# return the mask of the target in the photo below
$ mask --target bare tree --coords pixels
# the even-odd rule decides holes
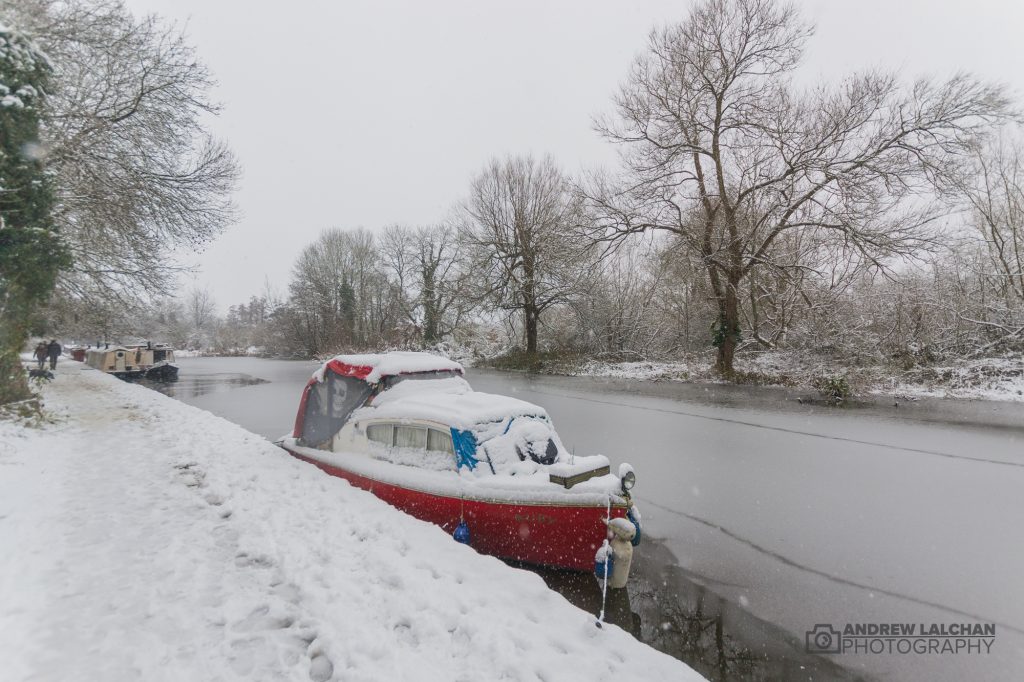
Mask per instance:
[[[598,174],[582,189],[593,220],[592,238],[611,244],[631,233],[664,229],[677,235],[703,264],[719,314],[714,330],[718,371],[730,375],[741,329],[741,286],[759,269],[781,273],[815,266],[795,259],[796,252],[780,247],[783,236],[796,232],[813,233],[815,241],[837,241],[870,267],[878,268],[929,243],[931,226],[943,209],[937,202],[921,200],[931,181],[996,120],[1009,114],[1009,102],[1000,89],[962,74],[940,83],[920,79],[905,89],[894,74],[871,72],[851,76],[835,87],[820,86],[802,93],[789,80],[813,31],[790,5],[767,0],[702,0],[681,24],[652,32],[647,53],[639,58],[615,100],[618,117],[597,124],[606,138],[623,146],[624,171],[618,178]]]
[[[969,207],[973,224],[986,245],[994,271],[991,276],[995,279],[997,289],[1019,304],[1024,303],[1024,149],[1019,138],[1002,135],[976,145],[965,171],[959,176],[956,188]]]
[[[65,294],[104,300],[114,291],[125,297],[162,293],[180,269],[173,255],[208,242],[233,220],[234,212],[229,197],[240,171],[226,145],[211,138],[204,126],[208,116],[219,110],[208,94],[214,83],[210,72],[197,58],[180,29],[151,16],[134,18],[119,0],[0,0],[0,12],[16,16],[36,37],[56,67],[49,115],[44,123],[45,161],[53,173],[58,200],[55,220],[73,251],[73,269],[65,273],[60,284]]]
[[[549,156],[537,161],[529,155],[492,161],[472,180],[469,199],[463,204],[460,237],[467,249],[472,269],[480,284],[478,295],[496,308],[513,314],[521,312],[527,353],[536,353],[538,346],[538,324],[541,314],[551,306],[568,301],[578,288],[583,273],[576,246],[571,239],[571,228],[578,220],[578,210],[565,177]]]
[[[343,349],[361,348],[390,340],[394,334],[398,315],[397,295],[381,268],[374,234],[362,229],[347,231],[332,229],[324,231],[318,239],[303,250],[293,268],[287,311],[280,312],[297,338],[293,346],[312,355]]]
[[[290,287],[291,304],[308,352],[314,355],[339,342],[350,342],[354,326],[354,294],[351,283],[352,272],[350,252],[346,235],[337,229],[323,232],[319,239],[305,248],[294,265]]]
[[[586,283],[572,307],[578,318],[577,323],[581,338],[580,345],[591,350],[614,358],[627,359],[645,358],[658,353],[660,343],[666,336],[666,327],[669,323],[662,311],[663,284],[669,271],[668,264],[661,256],[663,245],[645,238],[630,241],[607,258],[597,267],[589,269]]]
[[[208,289],[195,287],[190,291],[186,300],[186,307],[190,322],[195,332],[200,332],[208,329],[216,315],[216,306],[212,296]]]
[[[394,225],[384,229],[380,241],[382,261],[400,287],[402,311],[409,322],[422,330],[422,340],[428,344],[435,343],[454,330],[469,309],[465,289],[465,277],[461,264],[461,249],[454,229],[447,225],[416,228]]]

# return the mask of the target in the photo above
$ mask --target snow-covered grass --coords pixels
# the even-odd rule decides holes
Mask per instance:
[[[662,362],[656,361],[606,362],[595,360],[589,360],[579,369],[578,374],[584,376],[608,377],[613,378],[627,378],[643,380],[666,380],[685,381],[693,379],[695,375],[692,362],[682,361]]]
[[[54,422],[35,427],[0,421],[0,585],[0,663],[3,680],[414,680],[700,680],[687,666],[640,643],[616,627],[595,628],[594,617],[573,607],[535,576],[453,542],[441,529],[408,517],[370,495],[295,459],[253,434],[208,413],[65,361],[42,395]]]
[[[931,366],[915,367],[891,378],[888,384],[883,380],[877,382],[872,392],[913,397],[947,397],[965,399],[1007,400],[1024,402],[1024,357],[1011,358],[991,358],[961,361],[957,363],[940,363]]]
[[[738,382],[813,390],[820,380],[843,377],[850,383],[856,395],[889,395],[907,397],[945,397],[949,398],[1024,401],[1024,357],[999,357],[916,364],[908,369],[884,363],[854,363],[839,360],[826,355],[794,351],[745,352],[737,355],[735,365]],[[722,380],[713,370],[713,355],[701,354],[674,361],[608,362],[591,360],[573,369],[559,368],[558,372],[584,376],[716,383]]]

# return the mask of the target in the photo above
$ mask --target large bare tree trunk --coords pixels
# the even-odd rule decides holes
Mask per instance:
[[[528,354],[535,354],[538,349],[538,313],[534,307],[529,306],[524,309],[526,344],[526,350]]]
[[[439,314],[435,289],[434,275],[432,269],[425,269],[423,277],[423,290],[422,294],[424,315],[423,334],[424,342],[428,344],[433,344],[439,340]]]
[[[724,294],[719,300],[719,309],[720,315],[718,325],[715,331],[715,343],[717,347],[716,370],[725,377],[731,377],[734,372],[734,359],[740,336],[740,322],[738,292],[737,294],[738,284],[730,281],[725,288]]]

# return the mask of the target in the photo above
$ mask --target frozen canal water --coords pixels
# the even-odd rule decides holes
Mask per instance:
[[[471,369],[466,376],[477,390],[509,394],[545,406],[569,449],[633,463],[638,473],[636,497],[644,515],[644,532],[655,540],[644,544],[625,611],[642,639],[683,659],[709,677],[720,679],[884,679],[901,680],[1024,679],[1024,407],[1017,405],[926,403],[839,410],[799,404],[790,393],[772,390],[519,375]],[[317,364],[244,358],[200,358],[181,361],[181,380],[167,392],[272,439],[290,431],[300,389]],[[819,657],[804,655],[805,633],[819,623],[842,628],[846,624],[927,624],[995,623],[996,635],[990,651],[950,653],[849,653]],[[548,582],[585,606],[593,597],[588,584],[569,576],[549,575]]]

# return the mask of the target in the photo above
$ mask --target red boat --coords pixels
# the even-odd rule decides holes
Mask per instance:
[[[611,474],[608,459],[602,456],[575,456],[566,451],[543,408],[521,400],[473,391],[464,379],[461,365],[423,352],[339,356],[326,363],[309,382],[302,395],[293,434],[279,443],[291,454],[372,493],[414,517],[439,525],[482,553],[533,564],[577,570],[594,570],[595,554],[607,537],[609,519],[629,516],[634,524],[638,518],[628,493],[635,480],[631,467],[623,464],[618,476]]]

